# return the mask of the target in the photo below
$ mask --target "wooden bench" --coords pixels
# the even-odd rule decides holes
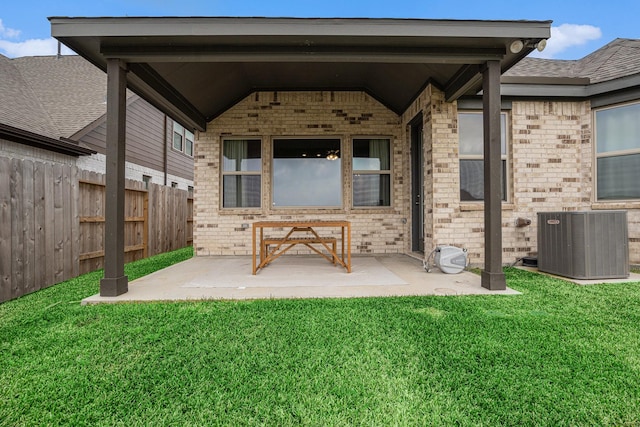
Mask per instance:
[[[303,244],[312,250],[328,259],[334,264],[336,264],[336,257],[332,254],[336,254],[337,246],[337,238],[331,237],[323,237],[319,238],[315,237],[289,237],[285,239],[281,238],[265,238],[262,242],[262,249],[260,253],[261,257],[261,261],[263,261],[267,254],[273,255],[282,245],[287,245],[287,247],[283,249],[282,254],[298,244]],[[327,245],[331,244],[332,252],[331,250],[332,258],[330,258],[311,245],[313,244],[318,244]],[[276,245],[274,252],[270,254],[269,249],[270,245]]]
[[[351,230],[349,221],[334,220],[330,221],[259,221],[253,223],[252,242],[252,273],[255,275],[259,269],[263,268],[298,244],[304,245],[333,264],[343,266],[350,274],[351,270]],[[340,228],[340,237],[321,237],[314,228]],[[282,231],[290,227],[289,231],[283,237],[264,236],[264,228],[271,228],[275,231]],[[341,243],[341,254],[338,254],[337,246],[338,239]],[[259,251],[259,263],[256,256]]]

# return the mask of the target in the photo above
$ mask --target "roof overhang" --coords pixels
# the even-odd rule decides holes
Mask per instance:
[[[363,90],[400,115],[429,82],[444,90],[447,100],[452,101],[463,95],[476,94],[481,89],[482,67],[488,61],[497,60],[503,73],[532,51],[538,42],[549,37],[551,21],[491,21],[457,20],[379,19],[169,17],[83,18],[51,17],[52,35],[76,52],[104,70],[108,59],[120,59],[128,65],[127,82],[130,88],[157,107],[190,127],[203,130],[209,121],[252,92],[264,90]],[[515,54],[508,48],[514,40],[522,40],[525,47]]]
[[[620,91],[629,90],[640,87],[640,74],[636,74],[616,79],[595,83],[591,83],[589,78],[526,77],[511,77],[503,76],[501,80],[501,92],[503,96],[512,97],[547,98],[591,98]]]
[[[66,141],[62,139],[58,140],[37,134],[11,126],[0,123],[0,138],[26,145],[43,149],[71,156],[91,155],[96,153],[96,151],[80,146],[77,143],[70,140]]]

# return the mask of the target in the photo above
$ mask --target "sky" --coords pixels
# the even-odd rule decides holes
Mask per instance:
[[[216,16],[301,17],[465,19],[498,20],[552,20],[551,37],[544,51],[533,56],[558,59],[579,59],[617,38],[640,38],[640,26],[636,23],[640,12],[640,0],[538,0],[534,1],[496,0],[367,0],[296,0],[292,1],[276,0],[3,0],[0,10],[0,54],[10,57],[49,55],[57,53],[57,42],[51,38],[48,17],[55,16],[75,17],[136,16]],[[63,49],[63,55],[72,53],[67,49]]]

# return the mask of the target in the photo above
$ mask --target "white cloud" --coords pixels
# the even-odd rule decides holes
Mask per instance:
[[[589,25],[563,24],[556,27],[551,27],[551,36],[548,40],[546,48],[543,52],[534,51],[530,56],[541,58],[553,58],[560,53],[564,52],[569,48],[583,45],[590,41],[599,39],[602,35],[602,31],[597,27]]]
[[[20,31],[18,30],[12,29],[4,26],[4,25],[1,18],[0,21],[0,38],[16,38],[20,35]]]
[[[46,39],[32,39],[21,42],[13,42],[5,40],[0,40],[0,51],[7,56],[12,58],[26,56],[36,56],[53,55],[57,54],[58,46],[58,41],[52,38]],[[71,55],[75,53],[63,45],[61,54],[65,55]]]
[[[3,26],[2,18],[0,21],[0,53],[12,58],[24,56],[34,56],[53,55],[57,54],[58,48],[58,41],[52,38],[40,39],[31,39],[22,41],[18,41],[21,31]],[[61,53],[65,55],[76,54],[63,45]]]

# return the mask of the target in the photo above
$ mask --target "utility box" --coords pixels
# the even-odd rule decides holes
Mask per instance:
[[[537,214],[538,224],[538,270],[576,279],[597,279],[628,278],[629,272],[628,226],[626,211],[610,211],[552,212],[541,212]]]

